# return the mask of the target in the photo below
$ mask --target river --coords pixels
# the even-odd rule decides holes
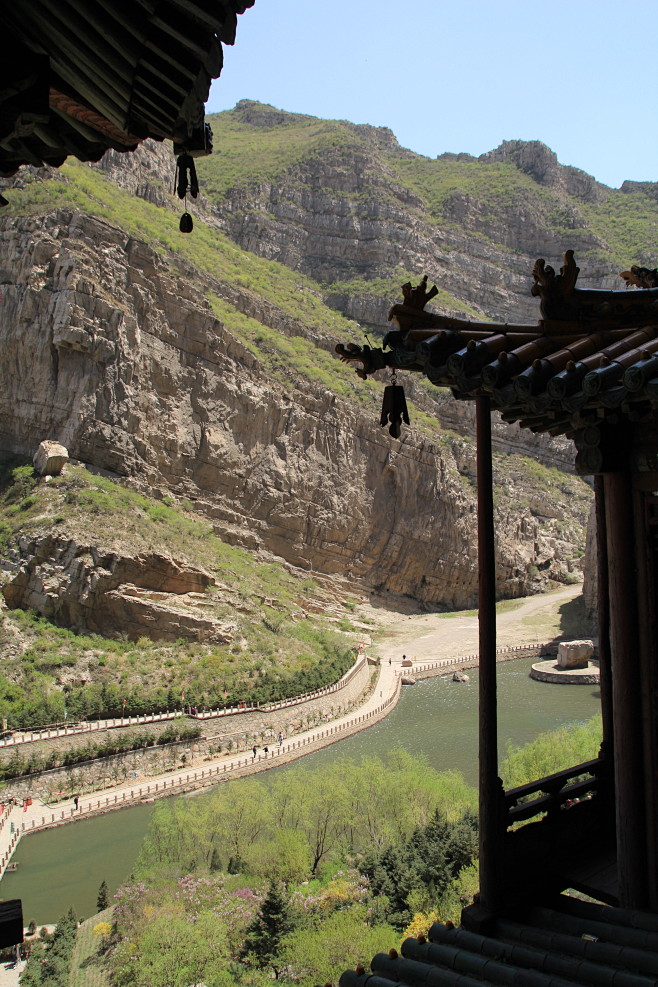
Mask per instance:
[[[93,914],[99,885],[105,879],[112,893],[129,875],[147,827],[154,805],[141,805],[28,836],[21,841],[14,858],[19,864],[16,872],[6,874],[0,883],[0,895],[5,898],[22,897],[26,922],[33,918],[40,924],[54,922],[72,903],[80,918]],[[404,688],[399,702],[388,718],[359,733],[278,770],[294,770],[298,766],[321,765],[338,756],[360,757],[384,754],[399,745],[414,755],[425,756],[431,766],[439,770],[450,768],[460,770],[470,784],[477,784],[477,717],[477,670],[469,670],[470,684],[454,683],[448,677],[434,678]],[[498,666],[499,719],[499,749],[503,755],[508,742],[518,747],[534,739],[541,732],[591,718],[600,708],[598,687],[542,684],[529,678],[531,659],[503,663]]]

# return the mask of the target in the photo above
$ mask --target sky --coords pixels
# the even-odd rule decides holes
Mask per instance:
[[[224,46],[225,60],[221,77],[213,83],[207,112],[230,109],[241,99],[257,100],[287,111],[390,128],[402,146],[431,158],[448,151],[478,155],[496,147],[504,140],[541,140],[557,154],[560,163],[580,168],[608,186],[619,187],[624,180],[658,181],[658,59],[655,52],[658,0],[557,0],[542,4],[528,0],[418,0],[408,5],[396,0],[255,0],[254,6],[239,16],[235,47]]]

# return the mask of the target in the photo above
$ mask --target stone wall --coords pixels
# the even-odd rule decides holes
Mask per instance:
[[[338,684],[337,688],[305,701],[293,702],[272,710],[241,711],[230,716],[194,721],[204,731],[202,737],[101,758],[68,767],[56,768],[6,782],[3,792],[6,796],[21,799],[28,795],[39,795],[47,802],[61,793],[93,791],[114,785],[126,779],[146,777],[188,764],[195,760],[248,749],[253,745],[275,744],[280,731],[286,738],[323,722],[327,722],[350,709],[369,686],[372,667],[364,661],[358,663]],[[93,734],[94,739],[106,737],[110,730]],[[59,738],[55,744],[74,738]]]

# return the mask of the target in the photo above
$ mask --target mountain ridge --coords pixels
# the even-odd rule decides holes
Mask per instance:
[[[0,407],[0,446],[27,456],[44,436],[64,441],[76,459],[112,472],[140,491],[188,501],[210,520],[218,536],[254,552],[273,553],[301,570],[345,576],[366,589],[413,597],[428,607],[472,606],[476,595],[472,410],[410,374],[405,380],[414,424],[398,444],[377,429],[380,382],[361,383],[331,355],[335,342],[381,333],[402,281],[426,272],[439,283],[438,308],[464,316],[538,317],[529,293],[530,270],[544,234],[560,252],[568,245],[553,213],[564,200],[574,210],[574,195],[548,150],[510,142],[505,161],[423,161],[421,173],[410,175],[417,155],[403,150],[387,129],[289,115],[253,104],[223,114],[214,158],[197,161],[202,195],[188,206],[195,216],[195,232],[187,239],[176,231],[172,157],[162,145],[143,146],[131,159],[110,153],[95,166],[72,163],[47,176],[28,172],[12,184],[10,209],[1,217],[4,342],[25,380],[6,375]],[[578,578],[590,491],[570,473],[570,444],[495,424],[500,596],[514,596],[545,587],[547,579]],[[594,287],[615,282],[611,258],[624,239],[607,242],[588,226],[570,231],[584,255],[583,278]],[[543,176],[557,187],[541,185],[508,159],[515,154],[527,169],[535,151],[543,156]],[[622,194],[625,201],[646,203],[651,197],[645,189]],[[634,235],[643,243],[648,227],[639,225]]]
[[[400,147],[389,130],[292,114],[243,100],[234,109],[210,118],[216,132],[216,154],[198,163],[201,187],[213,206],[217,226],[244,248],[310,275],[325,286],[329,305],[372,328],[386,326],[386,305],[374,302],[369,286],[378,280],[387,283],[389,298],[405,275],[428,273],[444,292],[438,301],[445,313],[520,321],[536,319],[536,307],[529,295],[530,272],[536,256],[561,257],[568,243],[581,261],[583,287],[622,287],[614,271],[651,262],[658,212],[651,187],[626,183],[624,191],[608,189],[580,170],[559,164],[554,153],[540,142],[508,141],[477,159],[457,154],[431,159]]]

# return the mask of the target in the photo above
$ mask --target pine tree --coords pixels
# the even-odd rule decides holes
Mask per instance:
[[[277,980],[281,971],[278,961],[278,955],[281,941],[294,927],[289,914],[288,905],[281,886],[271,881],[259,913],[249,927],[240,954],[241,959],[261,968],[271,967]]]
[[[109,906],[109,892],[107,884],[104,879],[99,887],[97,898],[97,910],[101,911],[105,909]]]

